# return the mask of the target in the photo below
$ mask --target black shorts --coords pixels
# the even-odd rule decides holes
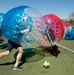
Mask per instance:
[[[10,51],[11,52],[13,48],[17,48],[16,49],[19,47],[22,47],[22,45],[16,43],[10,40],[8,40],[7,51]]]

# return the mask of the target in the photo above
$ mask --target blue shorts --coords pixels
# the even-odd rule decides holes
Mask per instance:
[[[10,40],[8,40],[7,51],[10,51],[11,52],[13,48],[17,48],[16,49],[19,47],[22,47],[22,45],[16,43]]]

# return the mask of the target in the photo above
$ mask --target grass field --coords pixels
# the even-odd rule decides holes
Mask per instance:
[[[12,53],[8,56],[0,59],[0,75],[74,75],[74,51],[73,53],[74,49],[74,40],[64,40],[64,39],[57,44],[61,44],[57,46],[60,48],[59,49],[61,53],[60,53],[58,58],[54,58],[56,57],[50,54],[50,53],[46,51],[42,51],[42,49],[38,48],[33,49],[35,48],[24,49],[27,51],[30,50],[34,51],[34,54],[31,52],[28,53],[26,59],[25,57],[26,61],[27,62],[22,63],[21,66],[21,67],[24,69],[20,71],[16,71],[12,70],[13,65],[14,65],[13,63],[14,59],[15,61],[14,56],[17,51],[16,49],[13,49]],[[50,68],[44,68],[43,66],[43,62],[46,60],[50,62]],[[0,47],[0,52],[5,51],[5,49],[1,49]],[[60,46],[61,45],[63,46]]]

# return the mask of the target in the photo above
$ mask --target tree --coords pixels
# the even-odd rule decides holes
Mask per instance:
[[[69,23],[73,24],[71,25],[74,26],[74,20],[69,20]]]
[[[69,16],[70,19],[69,22],[70,23],[74,26],[74,12],[72,12]]]
[[[73,17],[74,19],[74,12],[72,12],[69,16],[69,17]]]

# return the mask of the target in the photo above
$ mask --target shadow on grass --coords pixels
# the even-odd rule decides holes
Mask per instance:
[[[20,61],[20,62],[19,66],[23,65],[25,62],[28,63],[34,62],[38,61],[42,59],[46,56],[50,57],[53,56],[50,52],[52,50],[49,50],[49,47],[46,47],[46,48],[42,46],[41,46],[34,48],[30,48],[24,49],[24,52]],[[9,62],[1,64],[0,65],[11,65],[15,63],[15,60],[13,62]],[[14,59],[17,59],[16,58],[18,54],[18,53],[17,51],[14,55]]]
[[[2,43],[4,44],[0,44],[0,49],[3,49],[7,47],[7,43]]]
[[[9,62],[0,64],[0,66],[9,65],[11,65],[15,63],[15,59],[13,62]]]
[[[30,48],[24,49],[24,52],[22,56],[21,61],[24,61],[22,62],[26,61],[27,63],[31,62],[35,62],[40,60],[44,58],[45,55],[41,48],[37,48],[39,47],[35,48]],[[16,58],[18,54],[18,53],[17,51],[14,55],[15,60]]]

